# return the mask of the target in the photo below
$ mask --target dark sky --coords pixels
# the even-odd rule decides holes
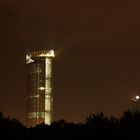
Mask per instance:
[[[0,3],[0,110],[11,117],[15,117],[25,124],[26,76],[25,55],[26,51],[37,49],[55,49],[56,53],[56,56],[54,60],[53,73],[54,101],[54,119],[58,120],[62,118],[68,121],[80,122],[85,120],[90,113],[94,113],[102,111],[108,115],[120,116],[123,111],[127,110],[130,106],[129,98],[134,95],[140,94],[140,15],[140,4],[139,0],[84,0],[11,0],[1,0]]]

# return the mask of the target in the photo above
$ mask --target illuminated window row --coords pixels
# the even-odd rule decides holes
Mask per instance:
[[[28,118],[44,118],[45,117],[45,113],[43,112],[31,112],[29,113],[28,114]]]
[[[33,96],[29,96],[29,98],[39,98],[39,95],[31,95]]]

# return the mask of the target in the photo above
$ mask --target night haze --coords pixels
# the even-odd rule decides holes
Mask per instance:
[[[25,124],[26,106],[26,64],[25,62],[26,52],[32,50],[51,49],[55,49],[55,56],[53,64],[53,72],[54,110],[54,120],[58,120],[62,118],[67,121],[80,122],[84,121],[90,113],[103,112],[108,115],[113,115],[118,117],[131,106],[129,101],[132,96],[140,95],[140,67],[139,63],[140,59],[140,22],[139,15],[140,11],[139,7],[140,3],[138,0],[117,0],[113,1],[109,0],[88,0],[84,1],[76,0],[27,0],[0,0],[0,31],[0,62],[1,66],[0,73],[0,85],[1,89],[0,94],[0,111],[4,113],[6,116],[15,117]]]

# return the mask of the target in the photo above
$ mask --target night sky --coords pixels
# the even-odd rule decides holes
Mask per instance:
[[[25,123],[26,101],[26,74],[25,55],[27,51],[38,49],[55,49],[56,55],[54,60],[53,71],[54,104],[54,120],[58,120],[62,118],[67,121],[80,122],[84,121],[89,114],[99,112],[101,111],[110,116],[111,115],[118,117],[122,114],[122,112],[130,108],[130,103],[129,99],[134,95],[140,94],[140,8],[140,4],[139,0],[67,0],[0,0],[0,110],[7,116],[14,117]]]

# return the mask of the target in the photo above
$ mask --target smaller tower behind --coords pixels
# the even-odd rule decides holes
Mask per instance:
[[[140,96],[137,95],[131,98],[131,104],[132,112],[136,112],[136,111],[140,112]]]

